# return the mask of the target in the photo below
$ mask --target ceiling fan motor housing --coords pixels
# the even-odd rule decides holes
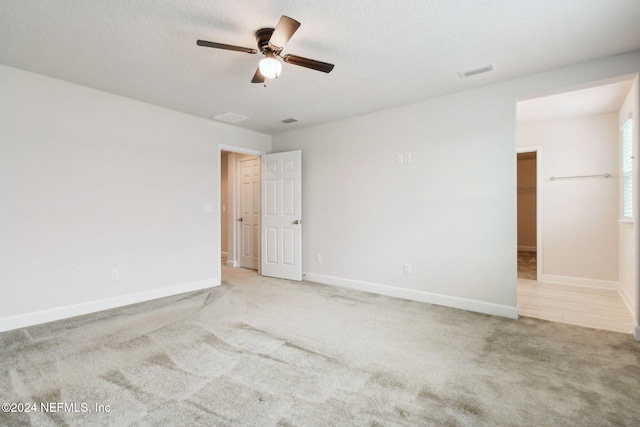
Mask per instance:
[[[274,51],[276,54],[280,52],[277,52],[269,45],[269,41],[274,31],[274,28],[263,28],[256,31],[257,44],[260,52],[264,53],[267,50]]]

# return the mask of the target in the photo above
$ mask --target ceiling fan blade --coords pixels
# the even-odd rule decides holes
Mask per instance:
[[[252,80],[251,83],[263,83],[265,82],[265,78],[260,72],[259,67],[256,71]]]
[[[255,54],[259,52],[255,49],[247,48],[236,46],[219,43],[201,40],[197,40],[197,45],[200,46],[213,48],[229,50],[243,52],[251,54]]]
[[[331,72],[334,67],[334,64],[331,64],[298,56],[294,55],[287,54],[282,57],[284,62],[299,66],[300,66],[327,73]]]
[[[301,23],[289,17],[283,15],[280,19],[271,36],[268,44],[280,50],[282,50],[286,44],[299,27]]]

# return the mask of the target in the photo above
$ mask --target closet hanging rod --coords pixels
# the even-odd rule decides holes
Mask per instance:
[[[551,176],[551,181],[558,180],[567,179],[588,178],[608,178],[612,175],[608,173],[604,173],[606,174],[587,175],[577,176],[565,176],[561,177]]]

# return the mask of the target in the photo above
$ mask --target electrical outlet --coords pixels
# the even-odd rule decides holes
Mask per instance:
[[[119,278],[119,270],[117,269],[111,269],[111,281],[117,281]]]
[[[399,164],[403,164],[404,162],[404,155],[401,153],[397,155],[397,163]]]
[[[404,163],[411,163],[411,153],[404,153]]]
[[[411,264],[407,263],[405,263],[404,266],[404,273],[407,274],[411,274],[412,272],[411,268]]]

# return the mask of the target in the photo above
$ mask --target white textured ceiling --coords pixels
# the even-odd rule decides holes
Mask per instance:
[[[355,1],[337,0],[135,0],[0,0],[0,63],[206,118],[229,111],[251,118],[235,125],[271,134],[340,119],[418,101],[448,93],[640,48],[640,0],[381,0]],[[255,48],[255,31],[262,27],[274,27],[281,15],[287,15],[303,23],[283,52],[336,64],[330,75],[284,63],[282,76],[265,87],[250,83],[260,56],[198,47],[195,40],[200,39]],[[489,63],[497,68],[492,72],[462,80],[457,71]],[[298,122],[284,125],[281,120],[293,116]]]

